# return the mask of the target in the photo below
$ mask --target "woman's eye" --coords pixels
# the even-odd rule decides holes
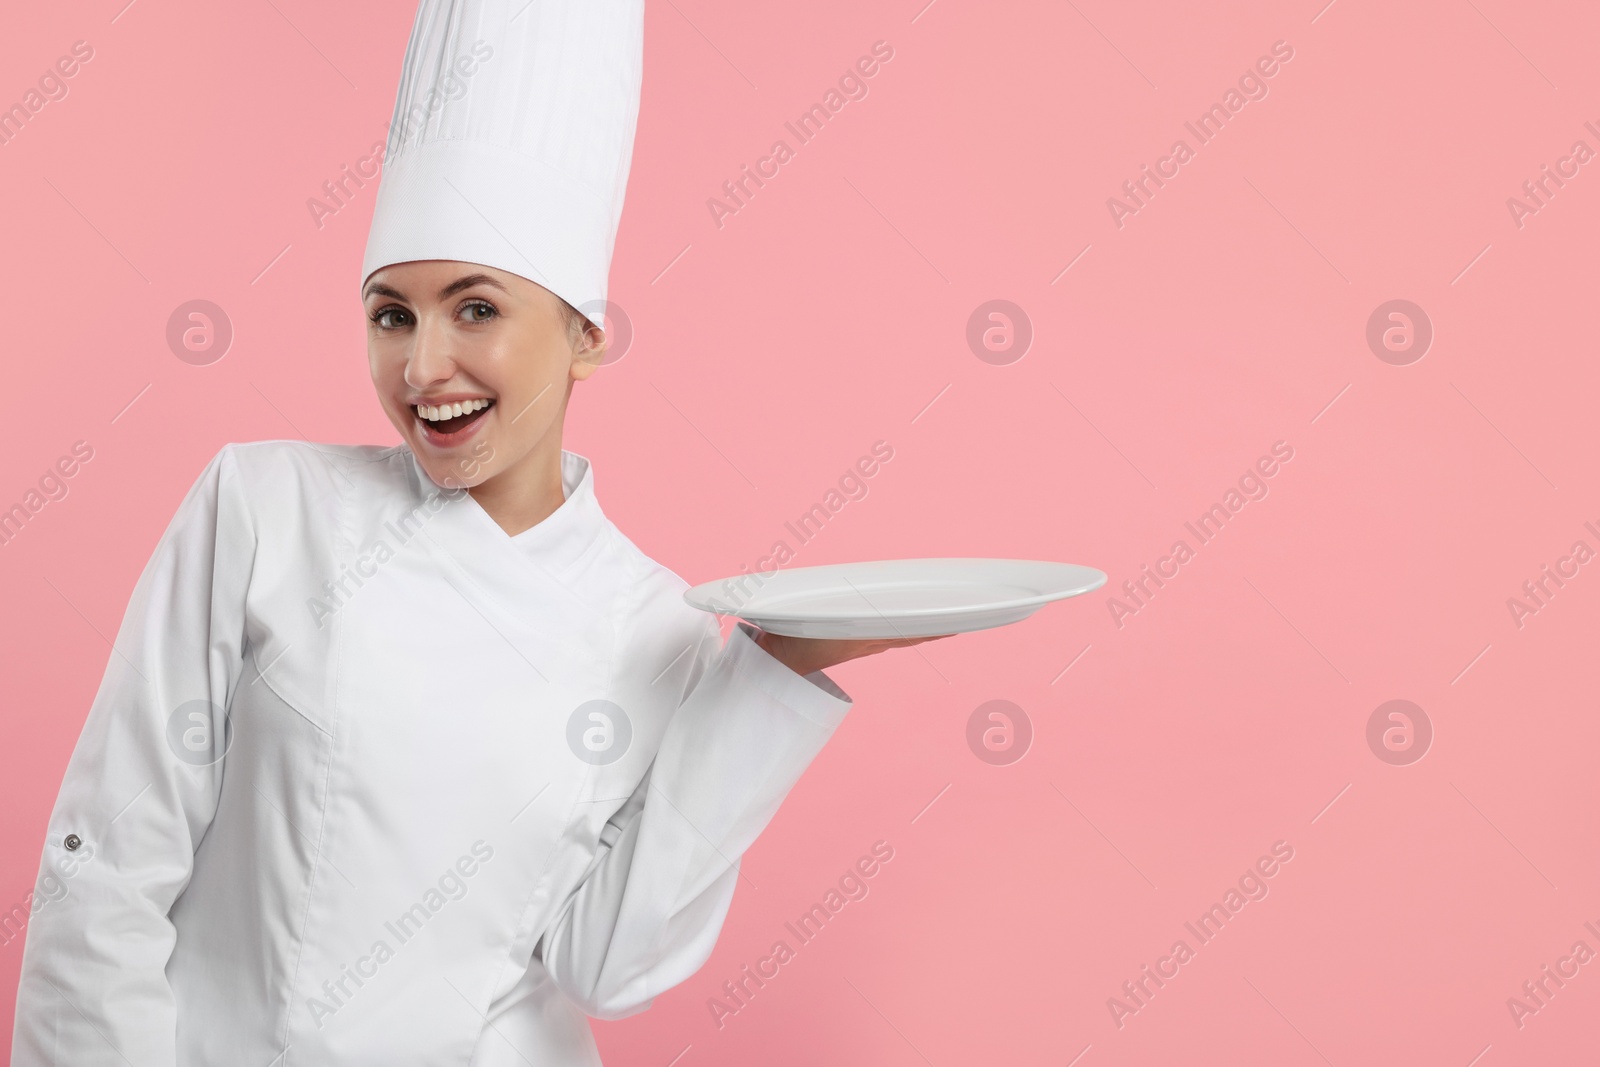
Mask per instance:
[[[475,301],[464,306],[463,313],[469,322],[483,322],[495,316],[497,312],[493,306],[485,302]]]
[[[408,316],[406,312],[401,309],[393,307],[386,307],[373,314],[370,319],[382,329],[393,329],[402,327],[407,324]]]

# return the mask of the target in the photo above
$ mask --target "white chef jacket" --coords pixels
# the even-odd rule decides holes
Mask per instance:
[[[563,450],[564,502],[539,525],[509,537],[465,491],[439,490],[407,449],[266,442],[224,446],[188,493],[138,582],[49,822],[41,878],[54,871],[68,890],[33,914],[23,957],[12,1064],[228,1067],[599,1064],[585,1014],[610,1020],[638,1012],[708,958],[734,892],[739,861],[853,701],[820,671],[802,677],[761,649],[743,622],[722,645],[716,620],[682,601],[686,582],[635,547],[601,512],[588,459]]]

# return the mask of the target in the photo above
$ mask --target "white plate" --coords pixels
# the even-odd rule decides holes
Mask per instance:
[[[783,569],[769,577],[750,574],[704,583],[684,591],[688,604],[711,613],[736,616],[775,634],[813,638],[867,639],[934,636],[976,631],[1021,621],[1049,602],[1090,592],[1106,584],[1106,573],[1089,567],[1048,561],[980,558],[926,558],[886,560]]]

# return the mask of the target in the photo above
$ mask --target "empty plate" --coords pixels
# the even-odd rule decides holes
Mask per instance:
[[[811,638],[870,639],[925,637],[976,631],[1021,621],[1049,602],[1092,592],[1106,583],[1106,573],[1090,567],[1049,561],[983,558],[924,558],[886,560],[783,569],[768,577],[752,573],[704,583],[684,591],[685,601],[700,610],[738,617],[774,634]]]

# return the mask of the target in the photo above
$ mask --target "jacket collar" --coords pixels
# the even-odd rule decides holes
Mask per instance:
[[[457,512],[462,522],[481,529],[481,535],[504,542],[541,568],[553,574],[563,573],[579,561],[599,540],[607,521],[595,494],[592,464],[587,457],[565,449],[561,450],[561,471],[565,500],[551,514],[530,528],[515,535],[508,535],[469,493],[443,490],[433,482],[413,452],[403,446],[411,461],[416,485],[423,498],[442,491],[448,499],[445,510]]]

